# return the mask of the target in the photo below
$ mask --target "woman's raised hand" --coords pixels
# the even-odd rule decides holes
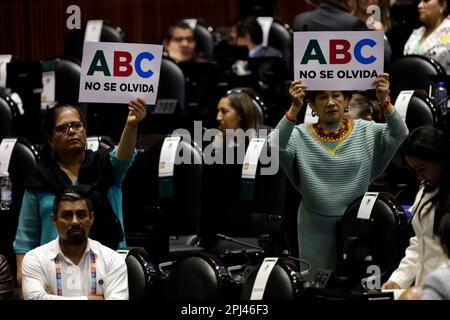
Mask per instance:
[[[292,81],[289,89],[289,93],[292,101],[292,106],[296,108],[300,109],[303,107],[304,103],[304,98],[306,93],[305,91],[307,87],[305,85],[301,80],[294,80],[296,81]]]
[[[146,106],[145,101],[139,98],[130,101],[128,106],[129,110],[129,113],[127,119],[127,124],[132,125],[136,125],[145,118],[146,114]]]

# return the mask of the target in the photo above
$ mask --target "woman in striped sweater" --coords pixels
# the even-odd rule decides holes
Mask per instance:
[[[344,117],[352,93],[340,91],[324,91],[308,92],[308,99],[313,111],[320,118],[317,124],[304,124],[296,125],[297,116],[303,107],[306,87],[302,81],[292,81],[289,91],[292,101],[292,105],[269,138],[269,142],[273,148],[279,147],[280,162],[294,186],[303,197],[299,207],[297,221],[299,257],[310,262],[313,270],[322,269],[335,269],[336,259],[336,222],[344,213],[349,204],[368,190],[369,184],[381,174],[388,164],[399,146],[409,133],[406,125],[392,105],[388,96],[389,82],[388,74],[382,73],[375,82],[377,99],[386,119],[385,124],[362,120],[349,120]]]

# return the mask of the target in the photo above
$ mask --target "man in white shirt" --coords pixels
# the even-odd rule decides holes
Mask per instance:
[[[22,266],[23,278],[22,287],[24,299],[29,300],[60,300],[64,299],[81,300],[128,300],[129,295],[128,290],[127,268],[124,259],[116,252],[96,241],[88,238],[89,232],[94,220],[94,214],[90,200],[75,190],[71,190],[56,197],[54,204],[54,212],[51,217],[53,223],[57,229],[59,236],[53,241],[29,251],[24,257]]]

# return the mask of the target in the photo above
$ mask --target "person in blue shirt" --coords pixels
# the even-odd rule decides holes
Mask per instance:
[[[73,186],[77,186],[87,193],[93,203],[97,218],[91,230],[91,237],[114,249],[126,247],[123,229],[122,198],[121,184],[135,156],[138,123],[143,120],[146,114],[146,106],[144,101],[138,98],[129,102],[129,111],[123,131],[118,146],[107,151],[95,151],[87,150],[86,122],[84,116],[77,107],[69,105],[59,105],[49,110],[44,119],[44,134],[45,142],[40,162],[26,182],[25,189],[14,246],[17,263],[17,280],[20,287],[21,281],[21,270],[22,260],[25,253],[56,238],[58,234],[50,219],[53,208],[53,203],[56,195]]]

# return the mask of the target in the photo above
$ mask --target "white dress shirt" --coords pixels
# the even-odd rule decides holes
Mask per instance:
[[[122,256],[118,253],[94,240],[89,239],[84,253],[78,265],[76,265],[64,255],[60,247],[58,238],[46,244],[29,251],[24,257],[22,267],[23,278],[22,281],[22,287],[24,299],[29,300],[83,300],[87,299],[91,292],[90,252],[94,253],[96,268],[96,295],[102,295],[105,300],[129,300],[127,270],[125,262]],[[54,261],[57,256],[61,262],[62,296],[57,296],[56,266]],[[47,294],[44,287],[46,283],[51,289],[53,294]]]

